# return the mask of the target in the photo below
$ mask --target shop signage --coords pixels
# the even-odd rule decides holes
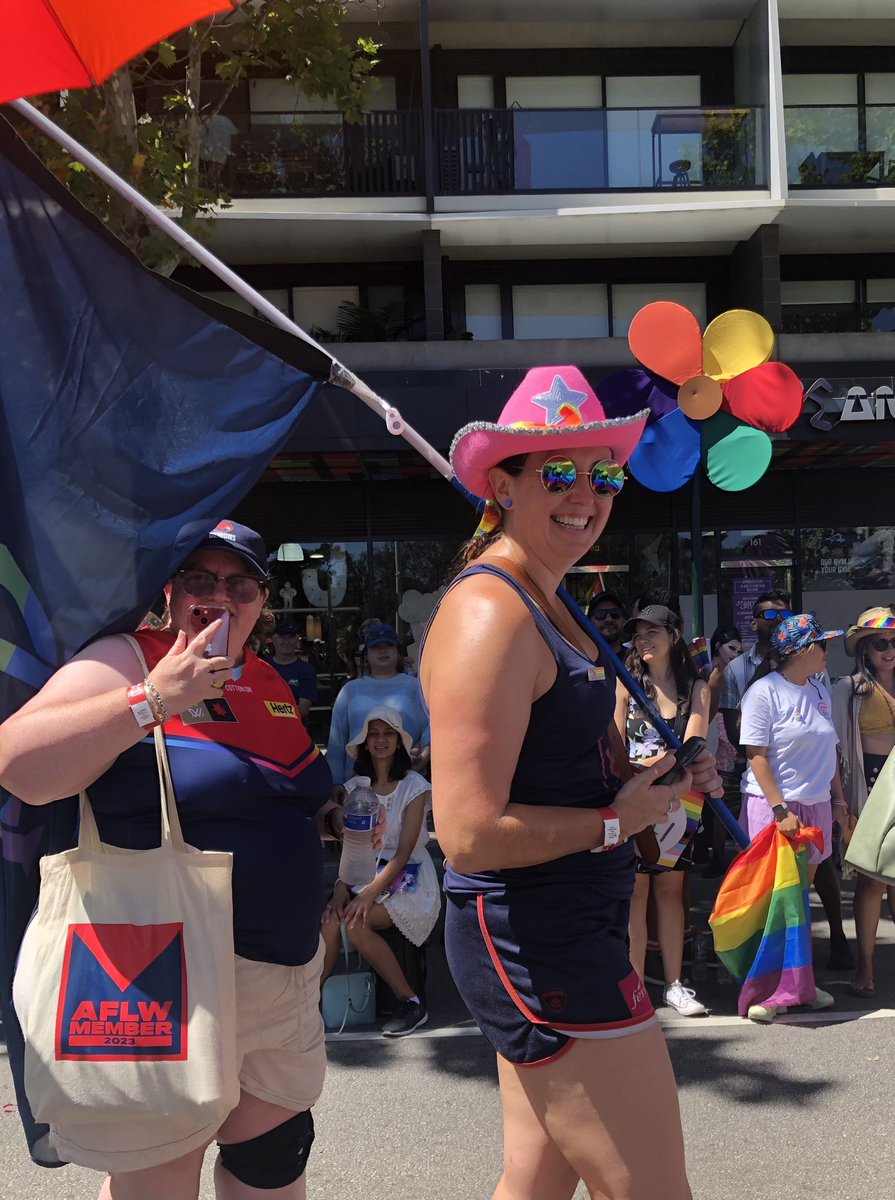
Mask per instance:
[[[835,379],[819,378],[808,384],[805,380],[805,395],[804,412],[811,426],[822,431],[829,431],[839,424],[895,419],[895,376],[876,380],[858,379]]]

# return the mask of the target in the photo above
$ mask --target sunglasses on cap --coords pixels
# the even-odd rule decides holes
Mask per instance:
[[[259,595],[263,584],[255,577],[239,574],[223,577],[201,569],[180,569],[174,573],[179,576],[185,594],[195,599],[210,599],[215,594],[218,581],[224,584],[228,598],[238,605],[253,602]]]
[[[591,619],[595,620],[612,619],[621,619],[624,615],[620,609],[616,608],[600,608],[594,610]]]
[[[568,493],[574,486],[579,473],[573,461],[566,459],[550,459],[533,472],[540,476],[543,487],[550,495],[560,495]],[[602,460],[594,465],[588,473],[591,489],[596,495],[614,497],[621,491],[625,481],[624,469],[620,464],[612,460]]]
[[[884,652],[895,647],[895,637],[877,637],[868,637],[867,642],[871,648],[878,652]]]
[[[755,619],[760,619],[768,621],[778,621],[790,618],[794,615],[793,611],[786,609],[765,609],[755,613]]]

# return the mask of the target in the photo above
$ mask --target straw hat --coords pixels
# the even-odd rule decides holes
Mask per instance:
[[[575,366],[543,366],[530,369],[505,406],[496,423],[474,422],[462,427],[454,437],[450,452],[451,465],[459,482],[474,495],[493,501],[494,496],[487,473],[507,457],[538,451],[557,451],[608,445],[612,459],[622,464],[628,460],[643,432],[650,410],[609,419],[601,402],[581,372]]]
[[[367,715],[361,732],[354,736],[346,745],[346,751],[352,759],[357,757],[358,750],[366,741],[371,723],[377,719],[387,724],[398,733],[405,750],[410,754],[412,746],[412,739],[403,727],[400,712],[388,706],[381,706],[371,710]]]
[[[895,611],[889,606],[878,606],[867,609],[860,614],[855,624],[851,625],[845,635],[845,647],[848,654],[854,655],[861,641],[882,629],[895,629]]]

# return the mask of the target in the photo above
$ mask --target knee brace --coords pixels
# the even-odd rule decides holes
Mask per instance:
[[[310,1110],[296,1115],[268,1132],[243,1142],[219,1145],[221,1163],[232,1175],[246,1185],[260,1189],[273,1189],[285,1187],[297,1180],[305,1170],[314,1136],[314,1124]]]

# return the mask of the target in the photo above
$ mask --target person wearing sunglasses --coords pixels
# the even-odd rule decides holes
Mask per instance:
[[[634,875],[633,835],[680,807],[680,795],[696,780],[709,790],[720,787],[711,756],[702,757],[673,787],[653,785],[673,760],[668,755],[627,783],[616,772],[628,766],[621,739],[613,726],[615,674],[557,593],[565,575],[602,534],[625,480],[624,465],[644,430],[647,413],[609,415],[580,370],[562,366],[531,369],[496,421],[467,424],[454,438],[450,457],[458,483],[487,502],[477,534],[461,551],[459,572],[435,611],[420,657],[420,678],[430,710],[434,823],[446,861],[446,953],[459,992],[497,1056],[504,1122],[505,1169],[494,1196],[570,1199],[583,1178],[590,1195],[643,1200],[689,1200],[676,1087],[664,1040],[643,982],[632,967],[626,938]]]
[[[617,653],[621,651],[621,638],[622,628],[627,616],[624,604],[614,592],[602,592],[592,598],[587,609],[587,615],[606,639],[609,644]]]
[[[718,707],[722,714],[729,742],[737,748],[740,743],[739,734],[740,706],[746,690],[756,673],[767,658],[771,648],[771,637],[780,621],[793,615],[790,595],[778,588],[760,595],[753,607],[752,631],[757,635],[754,644],[742,654],[735,657],[725,666],[721,680]],[[742,758],[739,765],[741,770],[746,766]]]
[[[874,607],[863,611],[846,633],[845,648],[855,659],[853,673],[837,682],[833,690],[833,719],[840,741],[840,764],[848,813],[845,838],[849,838],[859,820],[870,790],[895,745],[895,610],[891,607]],[[872,998],[875,994],[874,955],[882,901],[886,897],[890,913],[895,921],[895,888],[857,871],[853,904],[858,950],[857,970],[850,991],[860,998]]]
[[[837,761],[838,739],[832,718],[832,705],[828,690],[817,678],[825,668],[828,639],[843,635],[841,629],[825,632],[812,614],[799,614],[781,620],[773,635],[771,648],[777,667],[755,677],[743,697],[741,734],[749,765],[743,777],[740,822],[751,839],[774,821],[782,834],[792,838],[804,825],[821,829],[824,849],[809,847],[808,881],[813,884],[818,865],[831,857],[834,810],[841,821],[846,809]],[[746,1015],[754,1021],[769,1022],[786,1009],[785,1005],[753,1004]],[[808,1003],[814,1009],[830,1007],[835,1001],[829,993],[816,988],[816,994],[806,1000],[799,995],[792,1003]]]
[[[184,837],[196,849],[232,852],[237,1035],[233,1052],[239,1065],[240,1100],[214,1135],[221,1149],[214,1171],[221,1195],[238,1198],[275,1186],[278,1196],[299,1200],[305,1196],[304,1166],[314,1137],[310,1109],[321,1092],[326,1064],[323,1023],[317,1007],[324,949],[319,930],[324,881],[320,829],[314,814],[327,812],[331,783],[329,767],[308,736],[287,683],[271,666],[243,648],[261,617],[269,586],[265,543],[255,530],[224,520],[193,549],[164,588],[168,609],[164,627],[98,639],[58,670],[35,697],[0,727],[0,776],[3,785],[27,804],[46,804],[88,788],[102,843],[138,851],[159,845],[159,797],[153,728],[163,726]],[[120,1135],[148,1159],[143,1170],[113,1171],[99,1194],[143,1198],[198,1196],[201,1165],[210,1134],[172,1113],[163,1121],[135,1122]],[[230,630],[222,653],[207,653],[226,621],[203,612],[206,624],[197,634],[191,622],[195,608],[223,611]]]

